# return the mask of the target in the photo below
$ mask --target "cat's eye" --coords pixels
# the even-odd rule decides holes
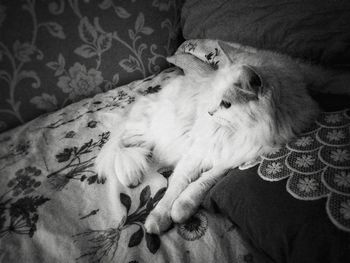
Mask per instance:
[[[222,100],[220,104],[220,106],[221,106],[227,109],[231,107],[231,103],[224,100]]]

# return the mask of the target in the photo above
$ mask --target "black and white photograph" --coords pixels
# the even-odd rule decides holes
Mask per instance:
[[[350,263],[350,0],[0,0],[0,263]]]

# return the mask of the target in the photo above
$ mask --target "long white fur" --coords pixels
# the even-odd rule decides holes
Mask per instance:
[[[152,161],[175,168],[165,195],[148,217],[145,223],[146,230],[151,233],[161,233],[169,227],[171,221],[182,222],[195,212],[206,193],[227,170],[254,159],[286,142],[308,125],[317,116],[318,108],[315,102],[307,95],[305,78],[302,77],[299,65],[288,58],[270,53],[262,54],[262,58],[256,55],[257,51],[253,49],[239,49],[239,45],[234,46],[236,54],[229,54],[230,49],[221,44],[222,49],[235,59],[231,64],[206,74],[207,65],[201,65],[193,56],[180,54],[177,59],[171,58],[172,62],[184,68],[185,76],[180,76],[172,80],[157,93],[138,99],[128,111],[121,123],[112,130],[111,138],[102,149],[96,161],[97,174],[108,177],[115,175],[124,186],[137,186],[147,172],[152,152]],[[233,103],[229,109],[224,109],[221,105],[222,99],[231,100],[236,96],[232,87],[244,74],[242,66],[244,63],[257,68],[267,89],[264,94],[259,94],[259,99],[240,103]],[[183,67],[179,58],[185,59]]]

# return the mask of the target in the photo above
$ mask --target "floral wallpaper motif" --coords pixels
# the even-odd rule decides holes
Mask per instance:
[[[180,41],[179,24],[180,11],[182,0],[154,0],[150,1],[132,0],[128,1],[114,0],[83,0],[23,0],[19,1],[2,0],[0,6],[0,132],[26,122],[45,112],[53,111],[86,97],[90,97],[99,92],[103,92],[137,79],[141,79],[158,72],[168,66],[165,57],[171,54],[177,47]]]

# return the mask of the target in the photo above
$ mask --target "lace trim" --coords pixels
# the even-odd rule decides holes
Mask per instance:
[[[330,219],[339,229],[350,232],[350,109],[336,112],[323,112],[315,123],[315,124],[297,138],[271,154],[262,157],[262,159],[259,163],[258,173],[262,179],[269,181],[278,181],[287,178],[286,189],[292,196],[300,200],[316,200],[322,198],[327,198],[326,209],[328,215]]]

